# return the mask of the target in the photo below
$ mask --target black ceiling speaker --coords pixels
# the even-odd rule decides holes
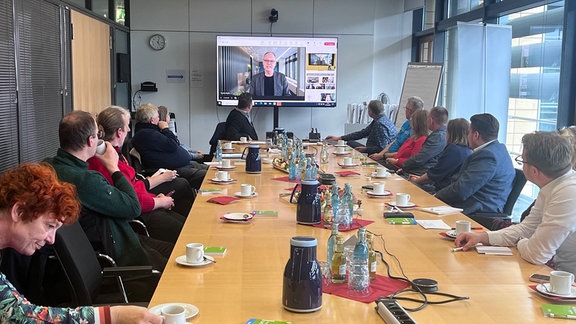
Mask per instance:
[[[271,23],[274,23],[278,21],[278,10],[274,9],[271,9],[270,14],[270,16],[268,18]]]

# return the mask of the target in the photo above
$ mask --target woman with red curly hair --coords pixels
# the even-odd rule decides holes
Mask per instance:
[[[58,181],[55,171],[49,164],[28,163],[7,171],[0,175],[0,249],[11,248],[24,255],[31,255],[46,244],[54,244],[56,230],[64,224],[70,224],[77,220],[80,209],[80,205],[76,198],[76,190],[74,185]],[[6,278],[4,274],[0,273],[0,323],[16,322],[23,323],[162,323],[161,318],[148,312],[145,308],[135,306],[95,307],[88,306],[75,308],[44,307],[31,304],[18,292]]]

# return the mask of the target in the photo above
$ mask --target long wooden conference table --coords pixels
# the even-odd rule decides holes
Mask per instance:
[[[284,309],[281,303],[284,267],[290,256],[290,238],[296,236],[312,236],[318,240],[318,260],[326,260],[326,243],[331,230],[296,224],[296,206],[278,195],[288,192],[295,184],[272,179],[288,175],[273,168],[271,164],[262,164],[262,174],[246,174],[244,165],[238,163],[230,173],[235,182],[226,186],[210,183],[216,170],[210,168],[201,189],[224,189],[221,194],[202,194],[198,195],[151,301],[150,307],[164,303],[176,302],[193,304],[199,308],[199,314],[189,321],[196,323],[244,323],[251,318],[288,321],[295,323],[382,323],[381,319],[374,309],[375,303],[368,304],[324,293],[321,311],[310,313],[294,313]],[[358,172],[359,176],[337,177],[337,183],[342,187],[347,182],[351,183],[354,195],[362,201],[362,219],[375,221],[366,227],[369,231],[383,235],[388,251],[397,256],[408,279],[429,278],[438,281],[440,292],[469,297],[469,300],[439,305],[429,305],[422,310],[409,314],[419,323],[546,323],[560,320],[543,317],[541,305],[549,302],[530,289],[529,275],[533,273],[547,274],[550,270],[547,266],[530,264],[522,259],[514,247],[512,256],[481,255],[475,252],[451,252],[454,243],[438,234],[443,230],[427,230],[418,225],[390,225],[383,219],[383,212],[390,208],[385,204],[395,198],[370,198],[360,188],[377,180],[366,177],[376,168],[372,166],[357,166],[350,170]],[[442,219],[453,228],[456,220],[469,218],[459,213],[440,216],[422,211],[417,208],[445,205],[441,201],[400,177],[394,175],[384,180],[388,191],[409,193],[417,207],[411,210],[417,219]],[[206,246],[225,246],[228,252],[222,257],[215,257],[216,263],[200,267],[179,266],[174,259],[185,254],[185,244],[199,241]],[[233,196],[244,182],[257,187],[258,196],[226,205],[220,205],[207,202],[212,197],[223,195]],[[254,210],[277,210],[278,216],[257,216],[251,222],[243,224],[225,223],[219,218],[227,212],[250,212]],[[331,154],[330,162],[320,167],[328,173],[345,170],[338,166],[343,157]],[[386,275],[384,264],[378,263],[378,274]],[[416,303],[399,301],[404,307],[417,307]],[[375,240],[375,249],[383,251],[382,241]],[[400,277],[399,267],[392,265],[392,274]],[[343,232],[345,238],[355,235],[356,231]],[[359,153],[353,152],[354,161],[358,162]],[[394,264],[390,257],[386,256],[387,261]]]

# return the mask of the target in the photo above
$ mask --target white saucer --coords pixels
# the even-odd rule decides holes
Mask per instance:
[[[347,155],[351,153],[347,151],[343,152],[336,152],[336,151],[332,153],[335,155]]]
[[[390,196],[391,194],[391,192],[386,190],[382,193],[376,193],[370,190],[365,193],[369,196],[378,197],[383,197]]]
[[[235,180],[231,178],[230,178],[226,180],[221,180],[217,178],[212,178],[211,181],[215,183],[227,183],[232,182]]]
[[[160,316],[161,314],[161,309],[166,306],[175,305],[182,306],[185,310],[185,319],[189,319],[195,316],[199,313],[199,308],[191,304],[183,303],[163,303],[165,304],[160,304],[150,308],[149,311],[154,314]]]
[[[345,144],[335,144],[332,146],[337,147],[346,147],[349,145]]]
[[[536,290],[542,294],[549,296],[562,298],[565,299],[576,299],[576,287],[571,286],[571,294],[569,295],[563,295],[555,293],[548,291],[552,288],[550,288],[550,283],[541,283],[536,286]]]
[[[217,166],[215,167],[219,170],[232,170],[236,168],[235,164],[233,167],[232,165],[229,167]]]
[[[388,173],[382,176],[378,176],[376,172],[373,172],[371,175],[371,177],[381,179],[390,177],[391,175],[392,174]]]
[[[396,205],[396,202],[394,201],[387,203],[391,206],[392,206],[400,208],[411,208],[416,206],[416,204],[411,202],[408,202],[407,205],[399,206],[401,205]]]
[[[338,163],[338,165],[342,168],[354,168],[358,166],[358,164],[344,164]]]
[[[453,238],[455,239],[457,235],[456,236],[456,231],[454,230],[450,230],[445,232],[446,236],[451,237],[449,238]]]
[[[205,255],[205,257],[203,261],[199,263],[188,263],[186,259],[186,255],[183,255],[176,258],[176,262],[181,265],[193,267],[198,267],[206,265],[213,263],[214,259],[211,256]]]
[[[232,221],[238,221],[245,222],[251,220],[253,217],[253,215],[248,213],[227,213],[222,216],[225,220]]]
[[[253,198],[258,196],[258,193],[256,192],[254,192],[250,195],[242,195],[241,192],[236,192],[235,191],[234,196],[241,198]]]

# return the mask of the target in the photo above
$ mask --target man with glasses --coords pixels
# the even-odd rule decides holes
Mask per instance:
[[[463,163],[458,174],[453,178],[450,184],[436,193],[436,197],[454,207],[463,208],[463,213],[473,218],[473,214],[478,212],[501,213],[512,188],[512,183],[515,176],[515,171],[505,145],[498,141],[499,122],[493,115],[485,113],[473,115],[470,119],[470,127],[468,137],[468,144],[474,151]]]
[[[527,179],[540,188],[535,204],[528,215],[521,223],[493,232],[471,233],[463,233],[458,236],[455,241],[456,246],[462,246],[465,251],[473,248],[476,244],[481,243],[485,245],[508,246],[516,245],[522,258],[531,263],[538,264],[546,264],[554,269],[566,271],[576,274],[576,218],[573,213],[576,209],[576,173],[572,168],[573,149],[568,140],[553,132],[538,132],[524,135],[522,139],[523,149],[522,156],[517,156],[516,161],[522,165],[523,172]]]
[[[386,153],[396,153],[405,141],[409,138],[411,134],[411,130],[410,119],[413,113],[423,108],[424,103],[418,96],[413,96],[408,98],[406,103],[405,110],[406,121],[402,125],[395,139],[387,146],[382,150],[380,152],[369,155],[369,157],[375,160],[382,160],[388,157],[392,157],[394,155],[386,155]]]
[[[276,64],[276,55],[272,52],[266,52],[263,57],[263,63],[264,71],[253,76],[252,79],[249,91],[254,97],[290,96],[291,94],[288,87],[288,83],[285,75],[279,72],[274,71]]]
[[[106,150],[101,154],[95,153],[98,141],[98,127],[95,119],[90,113],[78,110],[65,115],[60,122],[59,129],[60,146],[55,157],[45,160],[54,167],[60,180],[74,184],[77,189],[77,194],[83,208],[79,221],[95,249],[102,250],[113,257],[120,266],[135,265],[152,265],[159,270],[163,269],[167,258],[158,258],[155,264],[150,256],[162,253],[144,248],[129,222],[140,215],[141,209],[137,196],[129,180],[123,175],[118,166],[119,155],[110,142],[106,142]],[[112,184],[101,174],[96,171],[89,171],[87,160],[94,156],[99,159],[112,179]],[[174,246],[166,241],[164,247],[168,253]]]

